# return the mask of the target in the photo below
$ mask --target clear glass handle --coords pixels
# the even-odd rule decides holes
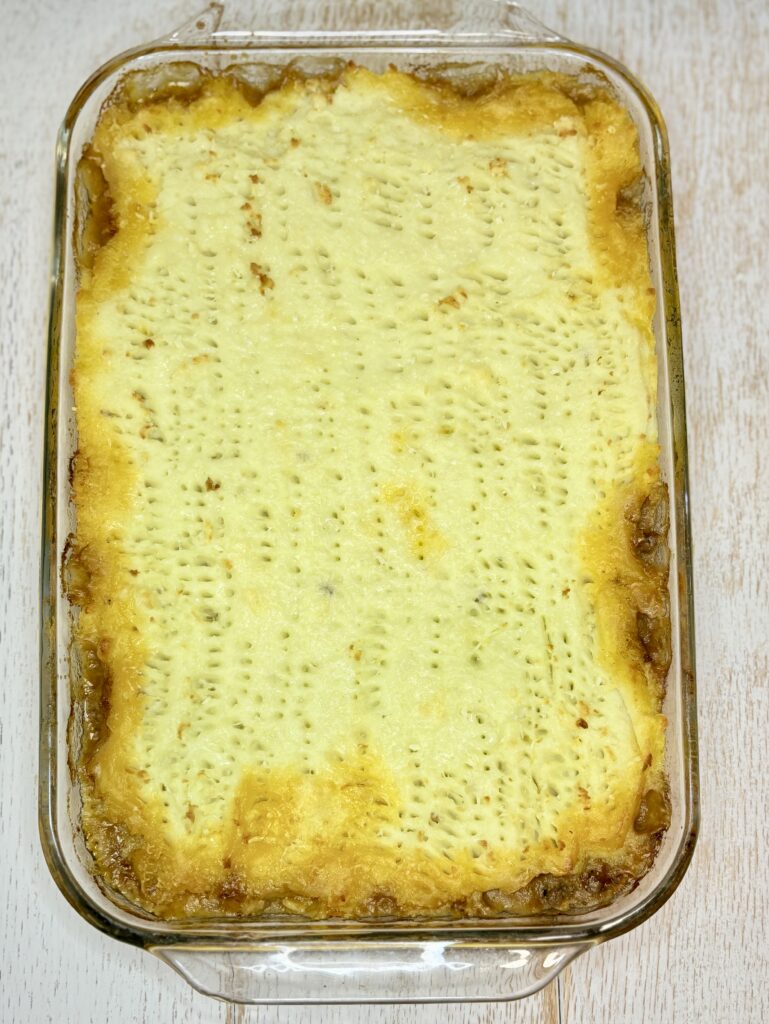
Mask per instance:
[[[565,38],[546,26],[521,5],[511,0],[490,0],[504,10],[501,14],[501,29],[508,35],[520,42],[554,42],[565,41]]]
[[[393,36],[412,34],[425,34],[466,39],[494,34],[498,39],[514,43],[553,42],[564,41],[563,37],[547,27],[514,0],[445,0],[438,10],[431,8],[426,18],[416,5],[407,24],[401,25],[397,30],[382,33]],[[225,7],[224,3],[214,2],[169,35],[166,41],[174,44],[215,43],[233,37],[276,35],[271,26],[252,24],[244,28],[221,28]],[[330,29],[314,30],[303,24],[294,28],[309,37],[359,35],[362,30],[372,37],[380,34],[375,26],[341,20]],[[349,13],[339,5],[338,19],[349,18]],[[330,13],[332,19],[336,15],[332,6]]]
[[[321,945],[253,945],[242,947],[159,946],[151,950],[181,974],[199,992],[231,1001],[252,1004],[495,1001],[509,1001],[531,995],[546,985],[587,946],[577,944],[558,947],[511,947],[451,942],[356,942],[352,940],[342,943],[325,942]]]
[[[208,40],[215,34],[221,23],[225,6],[221,3],[211,3],[197,15],[181,25],[167,37],[169,42],[178,43],[187,43],[204,42]]]

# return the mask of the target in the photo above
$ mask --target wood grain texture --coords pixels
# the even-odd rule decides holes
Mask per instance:
[[[733,4],[726,0],[615,1],[531,0],[534,13],[559,31],[622,59],[654,92],[667,119],[672,148],[687,377],[693,500],[704,828],[692,868],[672,901],[643,927],[578,959],[556,987],[516,1005],[245,1010],[205,999],[152,957],[99,935],[63,903],[43,863],[36,828],[38,546],[44,359],[54,135],[69,99],[90,70],[115,52],[160,34],[197,12],[188,0],[128,0],[117,7],[98,0],[6,0],[2,7],[6,55],[0,66],[0,341],[3,355],[0,454],[3,512],[0,528],[0,652],[4,690],[0,729],[0,1021],[9,1024],[268,1022],[390,1024],[541,1022],[545,1024],[760,1023],[769,1019],[769,997],[764,981],[769,963],[769,865],[765,820],[769,799],[766,765],[769,730],[769,344],[765,292],[769,270],[769,14],[762,0]],[[258,6],[259,22],[270,27],[330,27],[332,20],[383,27],[418,17],[413,3],[266,0]],[[429,0],[420,7],[441,24],[450,25],[460,10],[471,23],[479,4],[451,5]],[[253,25],[254,5],[247,0],[228,4],[229,24]]]
[[[687,383],[693,520],[703,828],[692,867],[673,900],[645,926],[576,963],[564,985],[565,1021],[611,1020],[615,1024],[665,1021],[728,1024],[769,1021],[769,995],[764,984],[769,956],[767,845],[765,819],[769,798],[765,764],[769,731],[769,449],[769,338],[764,291],[769,269],[769,117],[769,8],[764,4],[678,3],[613,5],[605,17],[578,22],[572,4],[562,22],[568,33],[618,53],[656,95],[668,123],[672,156]]]

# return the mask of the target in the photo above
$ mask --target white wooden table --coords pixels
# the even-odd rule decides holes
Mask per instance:
[[[663,107],[671,137],[686,359],[693,492],[703,805],[703,831],[692,867],[673,900],[643,927],[582,957],[551,988],[519,1004],[486,1006],[250,1009],[228,1007],[199,995],[153,957],[97,934],[68,907],[49,876],[38,843],[36,820],[38,547],[44,357],[55,131],[72,94],[89,72],[113,53],[167,31],[197,12],[192,0],[3,0],[0,82],[0,332],[2,351],[0,422],[2,496],[0,654],[0,1020],[3,1024],[282,1021],[381,1024],[388,1022],[546,1022],[550,1024],[683,1024],[760,1024],[769,1020],[768,846],[769,776],[769,175],[769,8],[764,1],[733,3],[728,0],[530,0],[533,11],[554,29],[620,58],[646,82]],[[227,16],[229,24],[328,25],[329,1],[231,0]],[[338,2],[348,23],[391,25],[414,9],[410,3]],[[441,17],[441,0],[428,0],[424,7]]]

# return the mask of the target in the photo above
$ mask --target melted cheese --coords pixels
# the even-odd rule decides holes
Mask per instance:
[[[631,826],[644,790],[661,769],[663,723],[656,688],[631,635],[640,593],[654,587],[634,559],[625,510],[642,499],[657,476],[652,303],[640,220],[615,211],[617,192],[639,175],[633,128],[625,113],[605,99],[578,108],[555,78],[509,83],[485,100],[465,100],[401,75],[348,70],[333,90],[316,81],[285,84],[254,107],[224,79],[211,80],[196,100],[106,110],[94,138],[120,228],[82,277],[75,379],[80,448],[75,484],[79,546],[89,554],[89,595],[80,617],[80,638],[95,644],[111,678],[106,735],[89,761],[85,827],[95,850],[105,824],[122,830],[129,895],[160,914],[216,911],[235,895],[250,912],[270,905],[320,914],[428,913],[488,889],[515,892],[542,872],[572,876],[598,860],[627,863],[640,846]]]

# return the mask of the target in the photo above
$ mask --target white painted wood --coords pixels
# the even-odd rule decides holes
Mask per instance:
[[[618,56],[645,81],[660,102],[668,122],[673,156],[688,386],[696,564],[700,721],[703,756],[703,835],[690,872],[671,903],[640,929],[579,959],[558,986],[515,1006],[243,1010],[201,997],[154,958],[97,934],[63,902],[48,874],[38,845],[36,822],[38,541],[44,359],[54,136],[69,99],[89,71],[111,54],[170,29],[197,11],[194,0],[127,0],[117,6],[98,0],[4,0],[1,8],[5,55],[0,63],[0,380],[0,476],[3,504],[0,526],[0,656],[2,660],[0,730],[0,1015],[1,1024],[272,1022],[390,1024],[538,1022],[554,1024],[655,1024],[662,1021],[742,1024],[769,1020],[766,972],[769,965],[767,844],[769,695],[769,348],[765,297],[769,272],[769,15],[762,0],[733,4],[726,0],[614,0],[531,0],[535,14],[562,33]],[[272,27],[329,26],[331,1],[231,0],[227,20],[245,27],[257,16]],[[336,5],[344,21],[383,27],[415,15],[413,3],[346,0]],[[444,22],[452,17],[441,0],[430,0],[420,6]],[[477,0],[463,9],[472,19]]]
[[[583,21],[571,5],[563,23],[569,32],[619,54],[657,96],[667,120],[672,154],[687,385],[695,567],[703,827],[692,867],[673,900],[646,925],[575,965],[564,985],[564,1020],[571,1022],[757,1024],[769,1021],[769,995],[765,983],[769,957],[769,880],[766,817],[769,801],[766,765],[769,730],[769,339],[766,295],[769,261],[769,7],[764,3],[618,3],[604,20],[595,11]]]

